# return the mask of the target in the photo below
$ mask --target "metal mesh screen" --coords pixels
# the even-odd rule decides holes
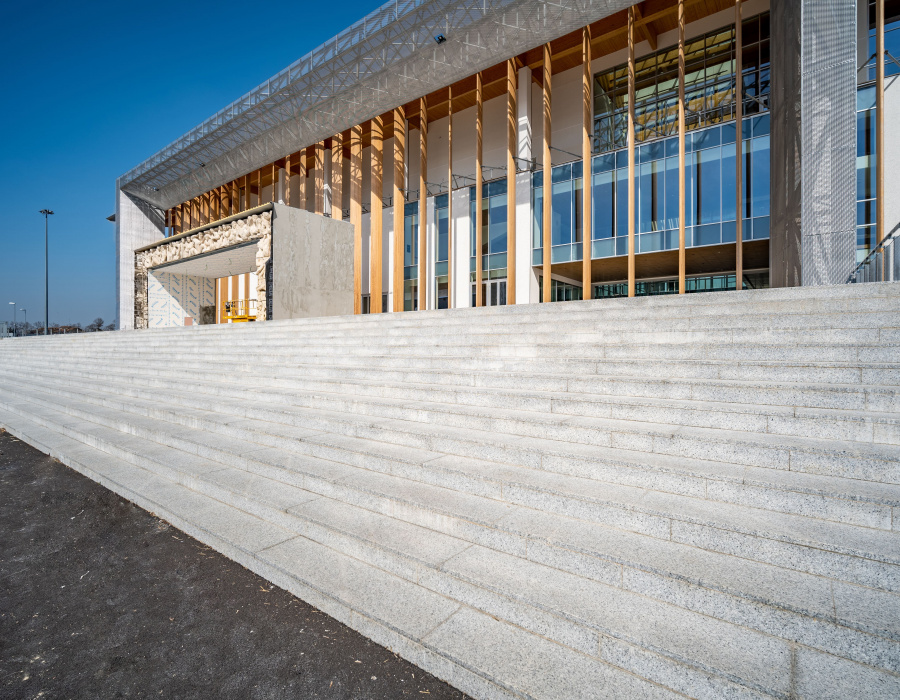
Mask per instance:
[[[118,179],[117,187],[166,209],[295,151],[543,43],[559,37],[634,4],[634,0],[395,0],[388,2]],[[432,36],[442,32],[448,40],[438,46]]]
[[[846,282],[854,267],[856,215],[855,153],[856,147],[856,0],[802,0],[801,57],[802,131],[802,227],[801,260],[803,285],[837,284]]]

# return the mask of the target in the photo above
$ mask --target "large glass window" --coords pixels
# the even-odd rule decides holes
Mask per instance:
[[[418,309],[418,295],[419,229],[418,202],[409,202],[405,204],[404,215],[404,310],[409,311]]]
[[[583,184],[582,180],[583,170],[581,160],[556,166],[551,169],[551,263],[576,261],[582,259],[582,198]],[[537,265],[541,264],[543,243],[543,208],[544,204],[543,171],[536,171],[532,177],[533,219],[533,264]]]
[[[876,121],[875,88],[872,84],[857,91],[857,140],[856,163],[857,213],[857,233],[856,258],[858,263],[865,259],[876,244],[877,231],[876,226]]]
[[[503,270],[504,277],[507,266],[507,182],[504,178],[482,184],[482,208],[481,212],[482,230],[482,270],[496,272],[492,277],[498,277],[497,271]],[[476,262],[476,218],[476,194],[475,187],[470,187],[470,244],[471,270],[474,274]]]
[[[449,283],[448,270],[449,248],[449,201],[448,194],[442,194],[435,197],[435,222],[436,230],[435,263],[435,281],[436,303],[437,309],[449,308]]]
[[[686,129],[695,130],[734,119],[735,81],[734,27],[726,27],[687,41],[685,47],[685,85]],[[670,46],[635,61],[635,142],[639,143],[667,137],[677,133],[678,65],[677,46]],[[601,153],[626,147],[628,99],[627,65],[623,64],[594,76],[594,152]],[[769,14],[765,13],[743,21],[742,81],[744,114],[754,114],[768,109],[769,79]]]
[[[887,77],[900,74],[900,0],[886,0],[884,9],[885,35],[885,51],[890,55],[885,57],[885,73]],[[868,40],[868,47],[867,78],[870,82],[875,80],[877,70],[874,56],[876,52],[876,29],[875,0],[868,0],[869,23]]]

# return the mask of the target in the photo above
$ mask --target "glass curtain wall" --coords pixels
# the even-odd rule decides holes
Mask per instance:
[[[686,84],[687,118],[685,178],[686,184],[686,246],[693,247],[735,242],[737,213],[735,204],[734,41],[733,26],[687,41]],[[677,47],[666,48],[637,61],[635,178],[636,254],[678,249]],[[628,190],[626,136],[627,116],[627,79],[625,64],[595,76],[595,153],[591,165],[592,220],[591,225],[592,258],[627,255],[627,202]],[[769,181],[770,165],[768,105],[769,85],[769,17],[767,13],[743,21],[742,77],[744,118],[742,126],[743,192],[741,207],[744,241],[769,237]],[[581,260],[581,161],[552,168],[552,263]],[[533,173],[533,265],[542,264],[543,174]]]
[[[419,229],[418,202],[409,202],[405,204],[404,217],[404,311],[418,310],[418,269],[419,251],[418,247]]]
[[[875,86],[870,84],[858,90],[857,95],[857,149],[856,153],[857,219],[857,235],[856,258],[857,264],[865,259],[876,243],[877,234],[876,221],[877,182],[876,177],[876,96]]]
[[[582,215],[583,177],[582,161],[576,161],[552,167],[551,174],[551,263],[577,261],[582,259],[582,238],[583,234]],[[543,227],[543,171],[537,171],[532,174],[532,209],[533,265],[542,265]]]
[[[449,308],[449,284],[448,269],[449,247],[449,236],[448,199],[449,195],[445,193],[435,197],[435,220],[436,234],[435,257],[435,276],[436,308],[441,309]]]
[[[482,224],[482,271],[483,281],[505,279],[507,275],[507,183],[505,178],[482,184],[482,208],[480,213]],[[476,222],[476,191],[474,186],[469,189],[470,204],[470,278],[473,285],[476,279],[476,236],[475,232]],[[472,295],[472,304],[475,305],[475,292],[473,286]],[[502,303],[506,303],[504,294]]]

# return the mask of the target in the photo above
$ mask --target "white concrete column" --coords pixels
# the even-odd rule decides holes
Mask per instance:
[[[530,171],[516,174],[516,304],[533,303],[538,301],[536,280],[532,267],[532,185]],[[529,162],[533,156],[532,82],[532,73],[529,67],[519,69],[517,102],[518,114],[518,158]]]
[[[145,202],[117,189],[116,206],[116,323],[118,330],[134,329],[134,310],[135,294],[134,283],[134,250],[164,238],[165,232],[165,213],[152,207]]]
[[[382,290],[387,296],[386,306],[383,307],[383,311],[392,312],[393,308],[393,291],[394,257],[393,253],[394,231],[393,206],[383,208],[382,213],[383,220],[382,229],[382,250],[383,286]]]
[[[435,299],[435,262],[436,240],[435,209],[435,197],[428,197],[426,201],[426,218],[424,223],[426,227],[427,246],[428,254],[425,259],[426,271],[426,290],[424,290],[425,308],[428,310],[434,309],[436,304]]]
[[[469,188],[463,188],[452,192],[452,198],[453,226],[452,230],[453,240],[452,287],[451,292],[453,296],[453,308],[462,308],[471,307],[471,289],[470,274],[471,258],[470,254],[471,244],[470,238],[471,234]]]

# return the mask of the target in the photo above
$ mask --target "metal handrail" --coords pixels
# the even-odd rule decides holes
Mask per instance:
[[[868,272],[868,266],[872,263],[883,259],[880,256],[888,257],[890,253],[894,252],[892,248],[895,239],[900,238],[900,228],[896,228],[880,242],[869,253],[854,269],[849,277],[848,282],[853,283],[873,281],[894,281],[893,266],[893,260],[887,260],[887,270],[886,279],[880,279],[881,275],[881,266],[877,266],[875,275],[876,279],[872,280],[868,279],[868,275],[865,275],[866,279],[860,279],[864,272]]]

